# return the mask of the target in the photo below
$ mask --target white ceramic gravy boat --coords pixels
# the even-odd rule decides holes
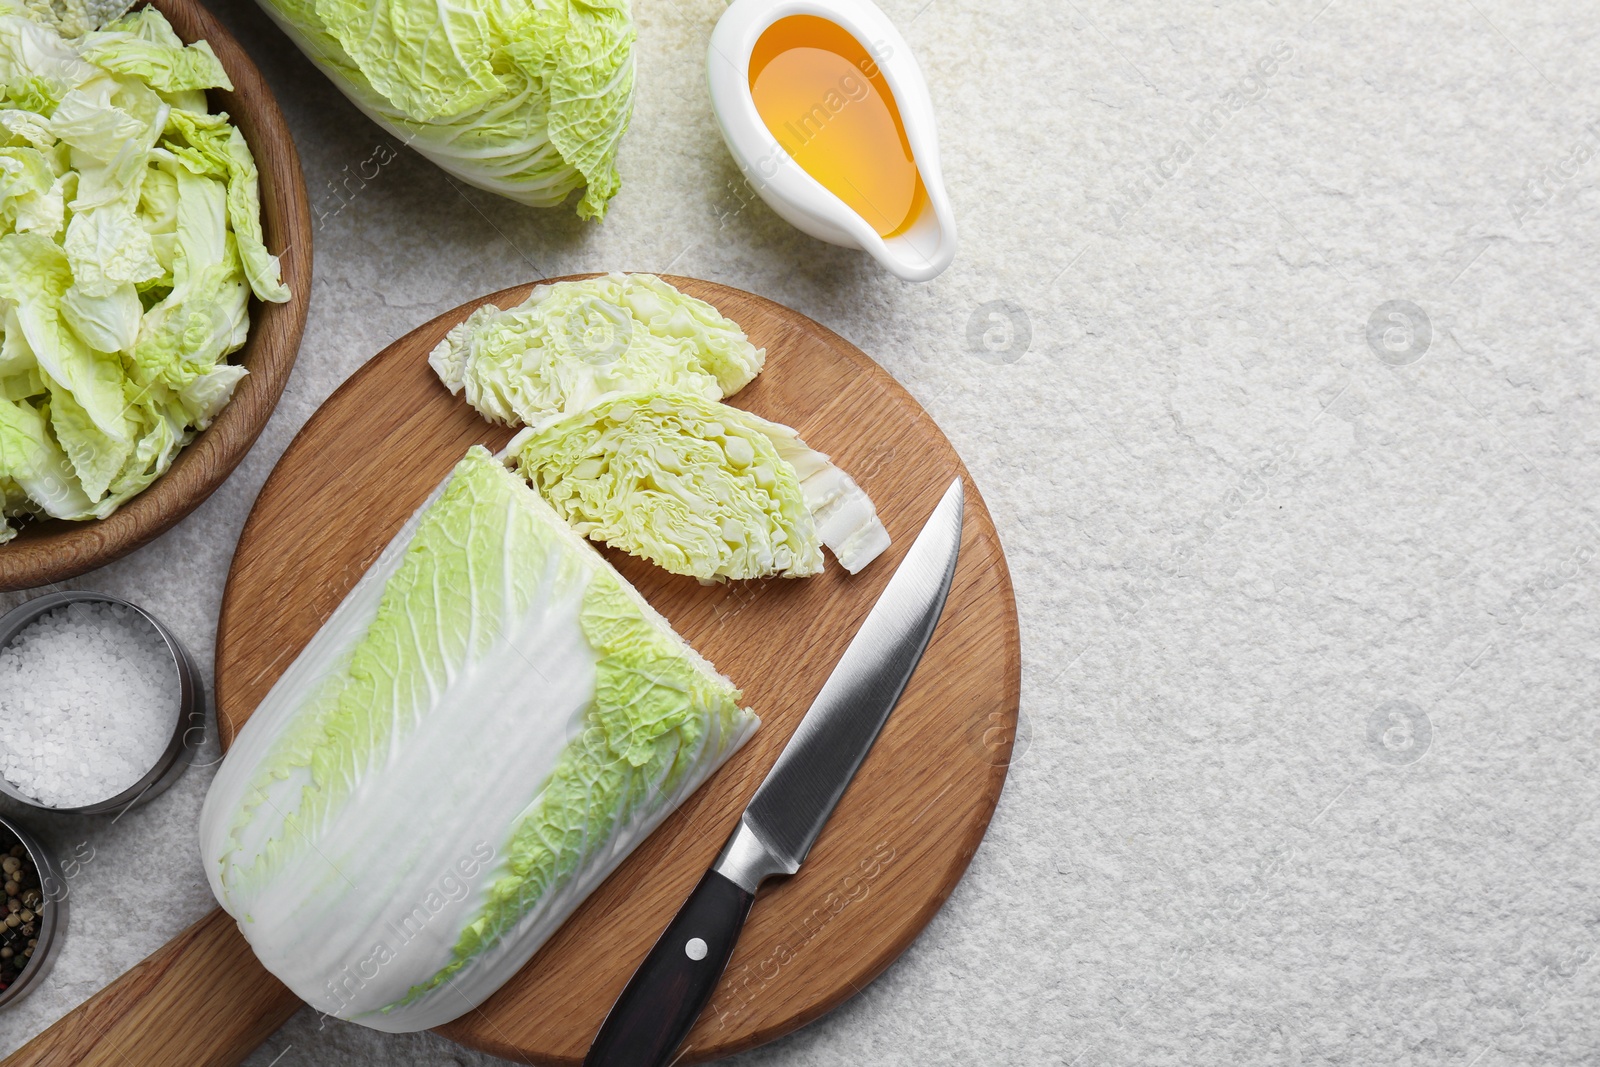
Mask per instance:
[[[766,203],[797,228],[825,242],[865,250],[896,276],[909,281],[927,281],[948,267],[957,249],[954,220],[940,167],[932,104],[924,78],[911,50],[885,14],[869,0],[734,0],[714,29],[708,54],[708,82],[713,105],[724,139],[744,175]],[[877,65],[894,98],[926,195],[914,220],[887,238],[803,168],[781,147],[760,116],[750,89],[749,65],[756,43],[771,24],[794,15],[816,16],[837,24],[855,38]]]

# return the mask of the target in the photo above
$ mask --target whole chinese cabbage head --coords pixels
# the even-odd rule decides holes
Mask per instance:
[[[627,0],[529,0],[508,4],[475,0],[261,0],[259,4],[364,113],[442,168],[466,182],[531,206],[554,207],[580,186],[585,190],[576,210],[581,218],[600,219],[620,185],[614,157],[632,112],[635,31]]]

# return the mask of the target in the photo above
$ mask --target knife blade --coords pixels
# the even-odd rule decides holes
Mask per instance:
[[[608,1014],[584,1061],[585,1067],[661,1067],[668,1063],[707,1003],[723,973],[761,883],[770,876],[795,874],[878,736],[927,647],[948,596],[958,558],[964,508],[964,487],[959,477],[950,485],[753,797],[726,845],[634,974]]]

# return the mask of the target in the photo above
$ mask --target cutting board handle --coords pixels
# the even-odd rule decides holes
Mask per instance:
[[[297,1010],[302,1002],[259,964],[231,917],[218,908],[8,1057],[0,1067],[205,1067],[235,1067]]]

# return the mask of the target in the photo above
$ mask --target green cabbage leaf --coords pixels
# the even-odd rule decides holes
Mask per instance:
[[[11,516],[21,513],[30,514],[37,508],[54,517],[73,518],[87,511],[91,505],[60,445],[49,433],[48,403],[42,410],[26,400],[14,401],[0,400],[0,489],[4,490],[4,515]],[[0,522],[0,544],[15,534],[4,522]]]
[[[108,71],[137,77],[156,90],[171,93],[217,87],[232,90],[234,86],[208,43],[202,40],[186,47],[160,13],[147,9],[119,21],[106,30],[88,33],[84,39],[83,58]]]

